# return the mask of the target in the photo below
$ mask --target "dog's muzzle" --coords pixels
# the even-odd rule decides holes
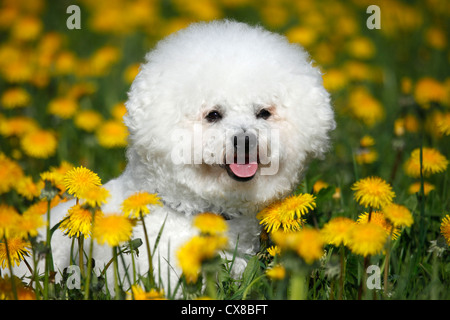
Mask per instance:
[[[225,162],[225,168],[229,176],[234,179],[241,182],[248,181],[254,178],[259,167],[257,146],[258,146],[256,134],[248,132],[242,132],[232,136],[232,140],[234,148],[233,155],[227,155]]]

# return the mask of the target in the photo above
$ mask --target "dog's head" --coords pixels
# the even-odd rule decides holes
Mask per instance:
[[[323,87],[320,72],[312,66],[307,53],[297,45],[291,44],[282,36],[238,22],[221,21],[209,23],[194,24],[161,41],[148,55],[130,90],[125,121],[130,131],[129,170],[135,170],[141,179],[147,179],[148,187],[159,193],[166,201],[181,206],[185,211],[208,210],[233,214],[251,212],[290,192],[298,184],[309,158],[322,156],[328,145],[328,134],[335,126],[329,95]]]

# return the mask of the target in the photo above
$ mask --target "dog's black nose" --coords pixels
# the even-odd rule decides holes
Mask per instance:
[[[242,132],[233,136],[233,143],[235,150],[240,151],[247,153],[256,148],[257,144],[257,140],[256,135],[250,132]]]

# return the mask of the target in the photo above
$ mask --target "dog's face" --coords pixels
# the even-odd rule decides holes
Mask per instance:
[[[208,203],[213,207],[238,211],[253,210],[289,193],[298,183],[309,158],[322,155],[328,144],[328,132],[334,128],[333,112],[319,72],[311,66],[306,53],[300,47],[290,44],[282,37],[263,30],[232,22],[214,22],[216,23],[194,25],[164,40],[151,52],[131,88],[127,105],[128,112],[125,121],[130,131],[130,146],[129,157],[137,157],[148,173],[161,195],[179,192],[184,201]]]

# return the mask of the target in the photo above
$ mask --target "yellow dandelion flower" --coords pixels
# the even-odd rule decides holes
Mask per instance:
[[[28,238],[28,236],[35,237],[39,234],[39,229],[47,225],[47,221],[44,221],[43,214],[39,212],[31,210],[27,210],[18,218],[16,224],[15,228],[15,232],[18,237]],[[47,209],[47,203],[45,200],[46,208],[43,213],[45,213]]]
[[[107,148],[123,147],[127,146],[128,131],[126,127],[122,122],[115,120],[110,120],[104,122],[98,129],[96,132],[96,136],[99,143],[102,147]]]
[[[118,246],[124,242],[128,241],[131,237],[133,228],[133,224],[130,219],[121,214],[112,214],[110,215],[105,215],[95,219],[95,223],[92,234],[93,238],[100,244],[102,245],[106,242],[109,246],[113,247]]]
[[[157,205],[161,206],[162,204],[159,197],[155,194],[151,194],[147,192],[137,192],[127,198],[123,202],[121,207],[123,213],[131,218],[139,218],[141,214],[144,216],[150,213],[150,210],[148,206],[153,205]]]
[[[383,228],[378,225],[374,223],[364,223],[362,224],[355,224],[349,232],[348,242],[348,246],[353,253],[364,256],[373,255],[380,253],[383,249],[387,238],[387,234]]]
[[[432,102],[442,103],[447,99],[447,94],[444,85],[438,81],[430,77],[426,77],[419,80],[416,84],[414,91],[414,96],[416,101],[422,108],[427,109],[429,108]]]
[[[318,194],[321,189],[325,189],[326,188],[330,185],[322,180],[318,180],[314,183],[313,188],[313,193]]]
[[[280,247],[281,251],[282,252],[287,250],[296,252],[306,263],[311,264],[322,257],[324,253],[323,247],[324,245],[324,240],[321,234],[318,230],[310,228],[305,228],[301,230],[294,232],[284,232],[278,231],[271,234],[272,238],[276,245]]]
[[[435,108],[426,113],[424,126],[427,133],[436,138],[442,138],[442,134],[439,128],[439,124],[443,118],[444,116],[443,112],[440,111]],[[450,90],[449,92],[449,98],[450,96]]]
[[[361,165],[364,164],[369,164],[375,162],[378,158],[378,154],[375,150],[367,148],[362,148],[364,149],[359,149],[356,153],[356,154],[355,158],[357,163]]]
[[[68,171],[74,168],[74,166],[70,163],[66,161],[62,161],[58,167],[51,167],[50,171],[53,172],[55,172],[64,176]]]
[[[334,246],[347,245],[348,241],[348,237],[349,231],[355,223],[352,219],[344,217],[337,217],[332,219],[324,225],[322,229],[321,228],[321,233],[326,243],[334,245]]]
[[[372,126],[384,118],[384,109],[378,100],[376,100],[364,87],[360,87],[353,90],[350,94],[348,105],[350,113],[357,119],[361,121],[368,126]]]
[[[344,71],[337,69],[329,69],[331,70],[327,70],[323,76],[323,84],[325,88],[329,91],[335,92],[345,88],[348,83],[348,79],[346,74]]]
[[[384,212],[386,218],[393,224],[397,227],[406,226],[406,227],[410,227],[413,223],[414,222],[413,217],[409,209],[405,206],[392,203],[383,208],[383,212]]]
[[[391,235],[392,233],[392,239],[395,240],[400,236],[400,229],[397,227],[393,225],[387,220],[385,215],[383,212],[379,211],[375,211],[370,214],[370,222],[379,226],[385,231],[387,235]],[[357,223],[360,224],[365,224],[369,222],[369,213],[364,213],[358,216]]]
[[[33,290],[29,288],[24,286],[22,280],[17,277],[10,278],[9,275],[4,275],[6,276],[0,277],[0,300],[14,300],[16,299],[13,294],[12,286],[11,282],[14,280],[17,294],[17,300],[35,300],[36,298],[35,294]]]
[[[404,119],[403,118],[399,118],[395,120],[394,125],[394,132],[396,136],[403,136],[405,133]]]
[[[19,237],[14,237],[7,240],[8,249],[9,253],[9,257],[11,261],[11,265],[14,267],[15,265],[19,266],[20,262],[24,260],[24,257],[30,254],[29,250],[31,247],[30,243],[26,241]],[[0,264],[1,268],[9,267],[8,264],[8,258],[6,250],[6,246],[5,243],[0,243]]]
[[[22,116],[13,117],[8,119],[4,119],[4,120],[0,122],[0,134],[7,137],[14,136],[21,137],[27,133],[34,131],[38,129],[38,125],[35,120],[28,117]]]
[[[341,197],[341,189],[338,187],[336,187],[335,192],[332,196],[333,199],[335,200],[339,200]]]
[[[311,45],[316,41],[318,33],[313,29],[300,26],[297,26],[290,29],[286,32],[286,36],[290,42],[302,44],[300,45],[307,47]]]
[[[106,46],[97,50],[90,58],[89,63],[91,70],[90,69],[91,74],[95,76],[99,76],[103,75],[108,72],[111,66],[119,60],[120,56],[120,51],[118,48],[111,46]]]
[[[165,300],[164,291],[162,290],[159,291],[155,289],[152,289],[148,292],[144,290],[141,286],[137,285],[132,285],[131,288],[132,294],[130,293],[127,294],[127,299],[130,300],[134,297],[134,300]]]
[[[374,138],[368,135],[364,135],[360,140],[360,145],[362,148],[366,148],[371,147],[375,145],[375,141]]]
[[[101,186],[101,181],[97,174],[86,168],[82,166],[71,169],[67,172],[64,177],[64,182],[65,190],[70,194],[78,197],[78,195],[82,193],[86,190],[95,186]]]
[[[448,113],[443,114],[439,120],[438,119],[437,125],[439,132],[444,135],[450,135],[450,112],[446,112]]]
[[[90,236],[92,227],[92,221],[93,215],[91,211],[84,207],[80,205],[75,205],[69,209],[67,214],[60,224],[59,229],[71,238],[74,237],[79,238],[77,237],[84,236],[85,239]],[[101,210],[96,213],[96,220],[101,214]]]
[[[284,279],[286,275],[286,271],[284,267],[282,265],[278,265],[266,270],[266,274],[270,279],[275,280],[280,280]]]
[[[5,204],[0,204],[0,239],[3,239],[3,237],[7,237],[8,238],[14,235],[15,231],[15,227],[17,223],[20,218],[20,215],[15,208],[9,205]]]
[[[447,243],[450,247],[450,216],[447,214],[442,220],[440,228],[441,235],[442,234],[446,240]]]
[[[219,7],[219,3],[210,1],[198,0],[200,1],[192,1],[188,2],[182,1],[174,1],[176,8],[186,16],[193,17],[193,19],[201,21],[205,21],[216,20],[221,18],[223,14]]]
[[[51,183],[54,187],[63,186],[63,187],[58,189],[63,190],[65,189],[63,183],[64,179],[64,175],[59,174],[55,172],[47,171],[40,173],[40,177],[41,179],[44,183],[47,182]]]
[[[188,283],[193,283],[197,282],[199,274],[201,270],[201,264],[202,260],[201,253],[202,237],[195,237],[185,244],[177,251],[177,255],[178,263],[182,271],[185,278]]]
[[[115,119],[121,122],[123,121],[123,118],[127,111],[126,108],[125,104],[123,102],[119,102],[112,107],[111,114],[113,117]]]
[[[95,185],[85,189],[77,193],[79,199],[83,200],[83,203],[93,208],[100,207],[107,202],[107,200],[110,196],[110,194],[108,190],[103,187]]]
[[[374,76],[374,70],[370,65],[354,60],[350,60],[344,64],[343,69],[350,81],[351,80],[362,81],[369,80],[373,80]],[[368,115],[365,117],[369,117]]]
[[[271,233],[270,235],[277,248],[279,248],[280,252],[282,252],[290,250],[294,250],[295,246],[298,242],[298,232],[283,232],[279,230],[276,231]]]
[[[44,215],[47,212],[48,208],[48,202],[45,200],[40,200],[28,207],[23,214],[23,215],[28,214]]]
[[[58,54],[57,55],[54,60],[54,71],[56,75],[60,75],[73,73],[75,71],[77,64],[77,59],[74,53],[69,51],[63,51]]]
[[[24,57],[19,57],[18,59],[11,62],[2,66],[2,73],[4,78],[8,81],[12,83],[23,83],[30,80],[33,76],[35,70],[32,65],[28,58]]]
[[[448,165],[448,161],[444,155],[443,155],[437,150],[433,148],[423,148],[422,165],[423,175],[428,177],[432,174],[439,173],[445,171]],[[410,176],[415,178],[420,177],[420,148],[416,148],[418,149],[413,150],[409,159],[405,162],[404,167],[406,174]]]
[[[58,188],[62,191],[65,191],[65,187],[64,180],[65,174],[70,170],[74,168],[75,167],[71,164],[65,161],[63,161],[60,165],[60,167],[53,167],[48,171],[43,172],[39,175],[43,181],[47,181],[49,182],[54,186]]]
[[[193,220],[193,225],[200,230],[201,233],[204,234],[215,235],[226,232],[228,228],[228,226],[224,218],[222,216],[212,213],[207,212],[196,215]]]
[[[305,215],[309,210],[314,210],[315,206],[316,206],[315,201],[315,196],[310,194],[306,193],[304,194],[300,194],[296,196],[292,196],[285,199],[281,202],[280,206],[280,210],[288,214],[293,218],[297,216],[298,217]]]
[[[17,180],[22,178],[24,174],[22,169],[19,164],[6,156],[2,153],[0,153],[0,194],[8,192],[13,188]]]
[[[178,249],[177,254],[178,263],[181,268],[185,278],[188,283],[196,283],[201,270],[202,263],[207,260],[211,259],[217,255],[219,251],[225,249],[227,246],[228,241],[226,237],[220,236],[194,236],[193,238]]]
[[[284,200],[278,201],[270,205],[258,213],[256,217],[260,220],[260,224],[265,226],[268,233],[277,231],[281,226],[284,231],[293,231],[301,229],[304,221],[301,217],[306,214],[309,210],[313,210],[316,205],[315,202],[315,196],[306,193],[288,197]]]
[[[358,59],[360,59],[364,60],[369,59],[373,57],[375,53],[375,47],[373,43],[369,38],[363,37],[357,37],[349,42],[347,48],[348,51],[350,55]]]
[[[97,112],[92,110],[82,110],[75,115],[74,122],[77,127],[83,130],[88,132],[92,132],[102,123],[103,119],[100,113]]]
[[[414,115],[409,114],[405,116],[405,117],[397,119],[394,123],[394,132],[397,136],[401,136],[405,134],[405,132],[415,133],[419,130],[420,124],[418,120]]]
[[[48,201],[46,200],[40,200],[30,206],[26,209],[22,215],[23,216],[28,215],[26,214],[35,215],[43,215],[47,213],[48,207]],[[60,203],[60,201],[59,197],[56,197],[51,201],[50,205],[50,209],[54,208],[54,207]]]
[[[274,246],[270,246],[272,247],[267,248],[267,252],[272,256],[275,257],[275,256],[280,254],[281,252],[281,251],[280,247],[279,247],[275,245]]]
[[[401,92],[406,95],[410,94],[412,92],[412,88],[413,86],[411,78],[407,77],[403,77],[402,76],[400,85],[401,89]]]
[[[46,130],[41,129],[32,131],[24,135],[21,140],[21,146],[23,150],[28,156],[36,158],[42,158],[44,159],[54,155],[56,151],[57,145],[57,138],[53,132]]]
[[[265,210],[261,212],[265,216],[261,220],[260,224],[265,224],[266,232],[275,232],[281,227],[283,231],[287,232],[292,231],[297,231],[301,229],[305,222],[305,219],[300,218],[292,219],[288,216],[282,213],[277,210],[270,210],[270,207],[269,210]]]
[[[34,291],[31,289],[22,285],[15,288],[17,288],[17,299],[20,300],[36,300],[36,296]]]
[[[28,41],[36,39],[43,29],[43,25],[41,20],[36,17],[29,15],[31,16],[24,16],[16,20],[12,27],[11,33],[12,37],[18,40]]]
[[[425,34],[425,38],[428,44],[432,47],[436,49],[441,50],[445,48],[447,44],[447,36],[445,32],[441,29],[437,27],[432,27],[428,28]]]
[[[408,132],[414,133],[418,132],[418,131],[420,127],[420,123],[416,116],[415,116],[411,114],[407,114],[404,118],[404,122],[405,130]]]
[[[41,191],[44,187],[44,183],[43,181],[39,181],[35,183],[31,177],[27,176],[18,180],[16,185],[15,186],[16,191],[22,196],[27,199],[31,200],[40,196],[41,192]]]
[[[270,233],[275,232],[281,227],[284,232],[300,230],[302,225],[304,224],[304,219],[300,218],[296,218],[292,219],[289,214],[287,214],[279,210],[279,203],[275,203],[267,207],[258,213],[256,217],[260,220],[260,224],[264,226],[265,230]]]
[[[298,242],[295,249],[298,255],[304,259],[306,263],[311,264],[315,261],[320,259],[324,255],[324,251],[323,247],[324,245],[324,241],[321,235],[320,231],[312,228],[304,228],[298,232]]]
[[[130,84],[133,82],[139,71],[140,65],[140,63],[136,63],[136,64],[129,65],[125,70],[123,76],[124,79],[126,83]]]
[[[395,196],[395,194],[392,190],[392,187],[386,182],[382,179],[378,177],[367,177],[360,180],[353,184],[352,188],[355,192],[354,197],[357,202],[362,205],[366,207],[372,207],[376,209],[380,208],[392,202],[392,200]]]
[[[50,102],[48,108],[48,112],[53,115],[57,116],[63,119],[67,119],[72,117],[76,112],[78,108],[78,103],[74,100],[71,98],[61,97],[63,98],[58,98],[51,101]]]
[[[412,184],[411,184],[409,188],[408,189],[408,193],[411,194],[415,194],[420,192],[421,184],[420,182],[416,182]],[[435,189],[435,186],[425,181],[424,184],[424,194],[426,197],[429,193],[430,192]]]
[[[22,88],[18,87],[16,88],[12,88],[7,90],[2,94],[1,101],[2,106],[7,109],[11,109],[19,107],[23,107],[27,106],[30,102],[30,96],[27,91]]]
[[[0,13],[0,28],[3,29],[9,27],[18,16],[19,15],[19,11],[16,6],[10,6],[4,5]]]

